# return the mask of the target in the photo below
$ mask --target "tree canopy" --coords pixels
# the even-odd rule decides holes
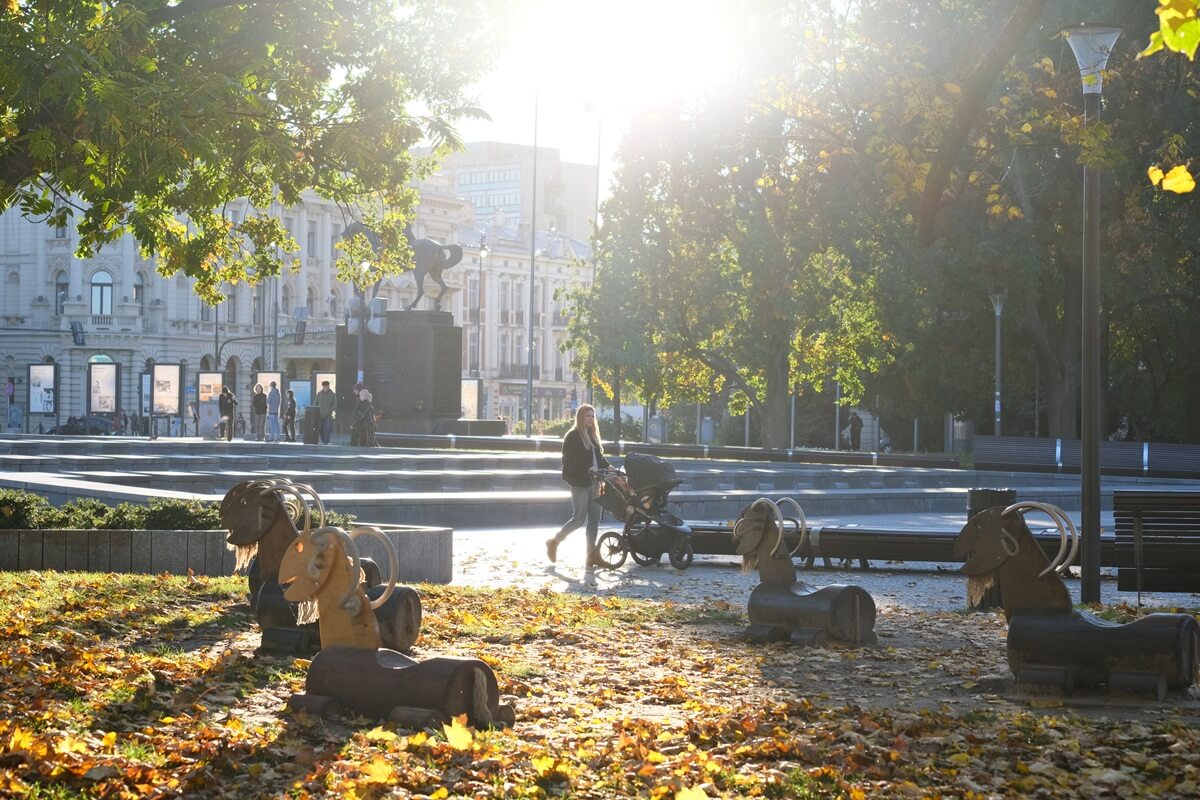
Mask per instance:
[[[0,91],[0,210],[18,206],[29,218],[60,225],[76,219],[81,257],[130,232],[165,276],[181,272],[196,279],[196,292],[215,302],[222,282],[256,281],[279,272],[291,238],[268,213],[273,203],[293,205],[307,188],[347,206],[370,198],[370,206],[403,215],[415,202],[406,186],[424,167],[408,150],[426,140],[441,148],[458,142],[451,123],[479,112],[464,100],[462,89],[480,67],[479,36],[500,26],[502,7],[473,0],[256,0],[44,0],[35,3],[10,0],[0,8]],[[225,213],[227,203],[246,197],[256,211],[235,224]],[[386,271],[400,268],[394,258],[377,265]]]

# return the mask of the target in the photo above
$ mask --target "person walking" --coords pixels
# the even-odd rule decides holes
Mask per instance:
[[[270,381],[266,399],[267,403],[267,441],[276,442],[281,438],[280,421],[280,415],[282,399],[282,395],[275,381]]]
[[[239,402],[228,386],[223,386],[218,399],[218,406],[220,418],[220,436],[231,442],[234,434],[234,417],[236,406]]]
[[[321,387],[316,396],[316,402],[319,412],[319,439],[322,444],[330,444],[336,405],[336,395],[331,389],[329,380],[321,382]]]
[[[296,441],[296,429],[295,422],[296,418],[297,406],[293,390],[287,389],[283,404],[283,433],[286,441],[291,442]]]
[[[577,410],[574,424],[565,434],[562,447],[562,478],[570,487],[573,514],[555,536],[546,541],[547,557],[552,563],[556,562],[558,545],[573,531],[586,524],[585,530],[587,551],[585,570],[590,570],[598,565],[595,552],[598,527],[603,511],[599,501],[599,489],[594,472],[610,466],[603,453],[593,405],[583,404]]]
[[[351,445],[367,447],[377,447],[378,443],[375,436],[375,411],[373,405],[373,395],[365,388],[360,390],[358,404],[355,411],[355,417],[351,426]]]
[[[253,392],[251,400],[252,422],[252,431],[255,440],[261,442],[265,437],[265,424],[267,413],[267,398],[263,387],[260,383],[256,383],[253,388]]]
[[[864,425],[863,420],[856,412],[852,412],[849,421],[851,450],[858,451],[861,445],[861,432]]]

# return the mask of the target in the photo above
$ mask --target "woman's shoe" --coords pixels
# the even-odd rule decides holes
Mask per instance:
[[[557,558],[557,551],[558,541],[553,538],[546,540],[546,550],[548,559],[551,563],[555,563]]]

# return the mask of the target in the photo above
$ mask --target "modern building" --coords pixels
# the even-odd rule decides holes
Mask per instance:
[[[75,231],[29,222],[15,209],[0,215],[0,383],[6,394],[4,429],[38,431],[77,415],[114,413],[107,401],[99,408],[88,388],[89,364],[120,364],[115,404],[134,417],[147,410],[147,375],[154,364],[181,364],[185,406],[197,398],[200,371],[218,371],[239,396],[247,395],[258,371],[280,371],[286,380],[307,381],[314,372],[335,369],[335,327],[344,323],[354,288],[336,279],[337,242],[347,222],[338,206],[307,194],[299,206],[270,208],[299,244],[298,268],[256,286],[241,284],[228,288],[228,300],[213,308],[193,294],[193,280],[181,275],[164,279],[127,235],[87,260],[75,258]],[[587,387],[570,368],[571,354],[559,351],[566,332],[566,314],[560,292],[591,279],[590,251],[583,239],[567,236],[567,212],[549,219],[555,226],[530,241],[529,226],[520,224],[519,201],[513,218],[496,214],[480,220],[472,203],[459,192],[456,175],[447,172],[422,184],[415,234],[464,247],[463,261],[444,275],[448,289],[441,305],[463,329],[462,376],[482,383],[480,418],[523,420],[528,369],[528,311],[534,315],[534,419],[547,420],[566,416]],[[31,365],[52,365],[56,374],[51,413],[31,414]],[[417,291],[411,273],[386,280],[379,290],[391,309],[408,307]],[[433,308],[439,288],[428,279],[420,308]],[[235,220],[248,211],[244,204],[229,208]],[[528,304],[532,260],[534,289],[532,310]],[[303,342],[296,334],[303,320]]]

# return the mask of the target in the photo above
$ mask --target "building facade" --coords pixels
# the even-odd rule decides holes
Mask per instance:
[[[132,237],[123,237],[89,259],[75,258],[75,231],[29,222],[15,209],[0,215],[0,382],[6,394],[4,429],[34,432],[89,413],[112,415],[116,409],[95,408],[86,386],[90,364],[119,364],[121,377],[115,404],[134,417],[146,407],[143,376],[155,364],[181,364],[184,407],[197,399],[199,372],[217,370],[240,397],[248,396],[258,371],[280,371],[286,380],[307,381],[314,372],[335,369],[335,327],[344,323],[355,288],[336,279],[337,244],[347,222],[340,207],[310,194],[297,206],[270,209],[299,244],[298,268],[256,286],[227,286],[227,299],[216,307],[205,304],[193,293],[193,280],[182,275],[166,278],[157,273],[153,259],[143,259]],[[528,369],[528,313],[532,311],[534,327],[534,420],[556,419],[571,413],[573,400],[585,396],[585,385],[570,367],[571,354],[558,350],[566,333],[566,314],[558,293],[591,277],[588,245],[560,230],[538,234],[532,243],[526,226],[499,225],[500,218],[478,221],[472,202],[458,193],[453,175],[438,175],[422,185],[415,232],[445,244],[459,244],[465,252],[462,261],[444,275],[448,287],[441,305],[463,329],[462,374],[483,388],[478,417],[523,420]],[[31,406],[30,365],[50,365],[58,372],[52,413],[36,413]],[[391,309],[408,307],[416,293],[412,274],[389,278],[379,289]],[[419,308],[433,308],[439,289],[429,278]],[[249,210],[235,203],[228,211],[237,221]],[[533,307],[529,308],[531,261],[534,290]],[[302,342],[296,334],[301,320],[305,328]]]

